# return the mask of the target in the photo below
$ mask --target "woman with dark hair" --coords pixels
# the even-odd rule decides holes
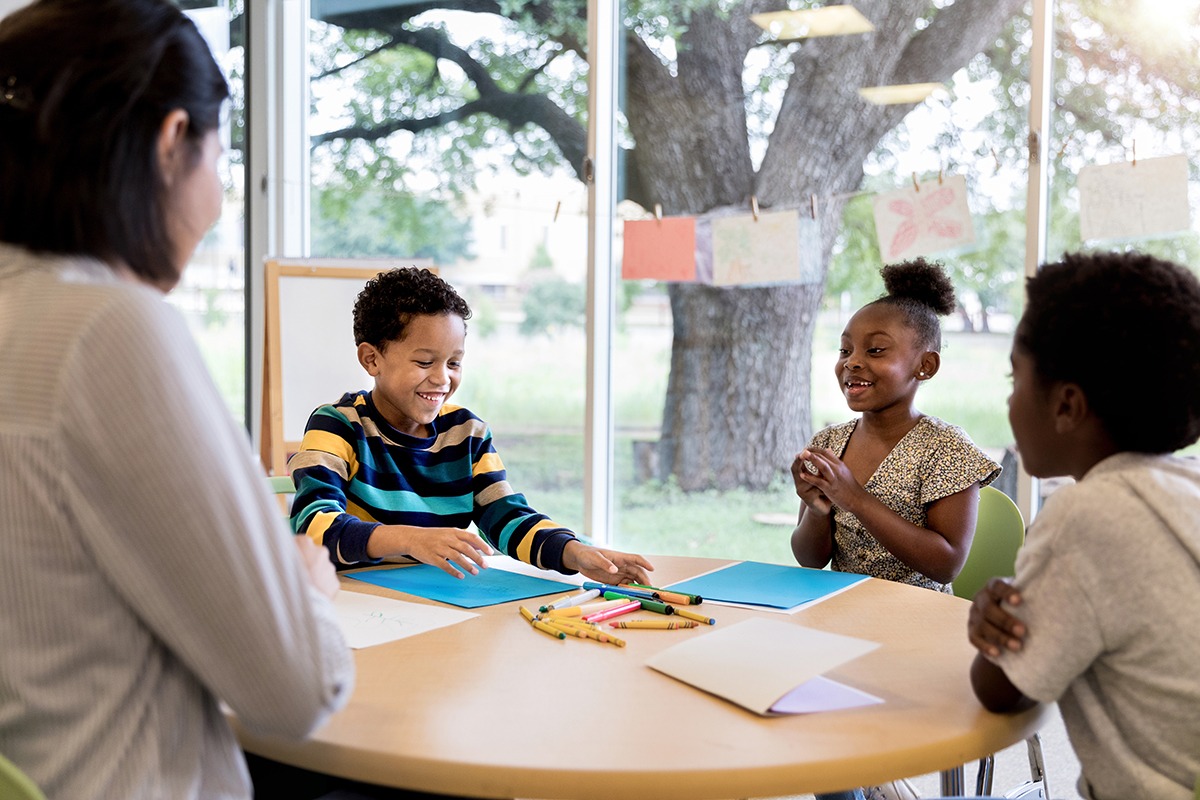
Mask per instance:
[[[329,602],[338,585],[326,555],[302,537],[293,542],[242,431],[229,416],[181,316],[164,299],[221,208],[218,122],[229,89],[196,27],[167,0],[40,0],[0,20],[0,352],[0,692],[0,750],[53,798],[249,798],[247,769],[217,698],[251,731],[302,738],[345,702],[353,682],[353,665]]]

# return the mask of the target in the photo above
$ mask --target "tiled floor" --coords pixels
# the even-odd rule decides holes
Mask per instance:
[[[1040,732],[1047,787],[1053,800],[1077,800],[1080,796],[1075,788],[1080,772],[1079,763],[1070,745],[1062,722],[1055,709],[1053,716]],[[996,754],[992,795],[1000,797],[1029,779],[1030,775],[1027,747],[1023,742]],[[909,779],[923,798],[938,797],[940,792],[940,775],[932,774]],[[973,764],[966,767],[967,794],[973,794],[976,771]],[[789,800],[811,800],[812,795],[801,795]]]

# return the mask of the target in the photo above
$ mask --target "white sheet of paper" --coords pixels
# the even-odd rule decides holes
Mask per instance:
[[[817,676],[796,687],[777,701],[770,709],[775,714],[797,714],[850,709],[884,702],[883,699],[823,676]]]
[[[659,652],[647,661],[647,666],[683,682],[728,700],[761,715],[770,715],[777,701],[796,687],[829,670],[878,648],[878,643],[812,629],[777,620],[755,618],[709,632]]]
[[[553,570],[542,569],[505,555],[484,556],[484,560],[489,569],[500,569],[508,572],[579,585],[590,579],[580,574],[566,575]],[[569,591],[564,586],[564,594]]]
[[[343,590],[338,592],[333,601],[338,621],[344,636],[352,650],[381,644],[458,623],[479,616],[474,613],[438,606],[408,602],[352,591]]]
[[[919,190],[909,187],[876,195],[873,199],[874,217],[879,248],[884,264],[919,256],[960,249],[975,242],[972,219],[967,202],[967,184],[964,176],[958,175],[919,184]]]
[[[1083,241],[1142,237],[1187,230],[1190,226],[1188,195],[1188,163],[1185,155],[1177,155],[1102,166],[1086,166],[1080,170],[1077,181],[1080,193],[1080,233]]]

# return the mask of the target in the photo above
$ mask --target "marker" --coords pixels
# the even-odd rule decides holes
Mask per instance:
[[[699,613],[685,609],[674,607],[674,614],[685,619],[707,624],[712,625],[716,625],[716,620]]]
[[[554,637],[561,640],[566,638],[566,634],[562,631],[548,624],[537,619],[536,619],[531,622],[531,624],[534,628]]]
[[[678,629],[698,627],[699,623],[691,620],[663,620],[648,619],[642,620],[617,621],[609,623],[610,627],[615,628],[638,629]]]
[[[619,595],[615,598],[593,603],[553,610],[544,612],[549,616],[565,618],[578,618],[626,603],[633,599]]]
[[[587,633],[584,629],[571,626],[562,625],[552,620],[545,620],[544,624],[571,637],[587,638]]]
[[[557,599],[549,604],[540,607],[540,611],[543,612],[576,606],[580,605],[600,595],[600,590],[596,589],[590,589],[579,594],[573,595],[568,595]]]
[[[643,599],[639,601],[643,610],[651,611],[655,613],[667,615],[674,614],[675,610],[673,606],[661,602]]]
[[[623,586],[618,586],[588,582],[584,582],[583,587],[590,589],[596,589],[605,593],[615,593],[631,597],[635,597],[641,599],[656,599],[657,595],[652,592],[639,589],[634,589]]]
[[[600,626],[585,623],[581,624],[577,624],[566,620],[550,618],[548,619],[541,619],[541,621],[574,635],[578,632],[583,632],[585,636],[589,632],[600,632]]]
[[[632,587],[657,593],[660,599],[666,602],[675,603],[685,605],[696,605],[701,603],[703,599],[701,596],[690,594],[638,584],[630,584]]]
[[[591,614],[582,618],[588,622],[599,622],[623,614],[635,611],[640,610],[641,604],[640,600],[633,599],[628,602],[618,606]]]
[[[636,598],[643,609],[662,614],[669,614],[673,613],[672,607],[664,603],[649,599]],[[616,599],[622,597],[621,593],[615,592],[605,592],[605,598]]]

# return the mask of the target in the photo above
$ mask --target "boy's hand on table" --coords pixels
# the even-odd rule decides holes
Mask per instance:
[[[563,566],[567,569],[576,571],[593,580],[604,583],[614,585],[621,583],[649,583],[648,570],[653,572],[653,566],[640,555],[623,553],[619,551],[599,548],[575,540],[567,543],[563,553]]]
[[[297,535],[293,538],[300,554],[308,580],[318,591],[331,599],[339,592],[339,583],[336,571],[328,552],[325,548],[317,545],[305,535]]]
[[[1021,595],[1013,584],[1002,578],[993,578],[975,595],[969,615],[968,626],[969,641],[985,656],[996,658],[1004,650],[1017,651],[1021,649],[1027,630],[1025,624],[1003,607],[1002,602],[1013,606],[1021,604]]]
[[[495,553],[492,547],[478,535],[466,530],[446,527],[438,528],[424,528],[396,525],[392,526],[380,526],[372,536],[368,551],[373,557],[385,557],[397,555],[406,555],[423,563],[435,566],[457,578],[463,578],[466,571],[473,575],[486,567],[484,557]],[[377,536],[383,549],[389,551],[378,555],[371,552]]]

